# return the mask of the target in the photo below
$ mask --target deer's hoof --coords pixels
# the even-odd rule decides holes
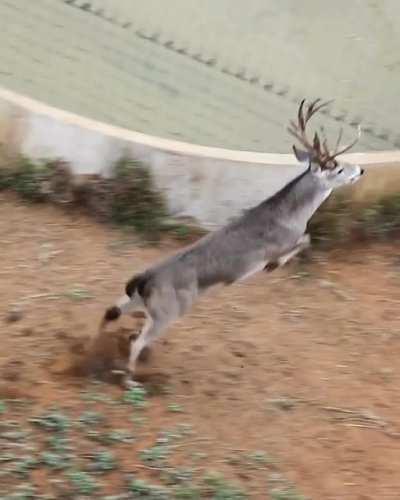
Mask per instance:
[[[271,261],[266,264],[264,268],[264,271],[269,272],[271,272],[280,267],[280,266],[279,262],[273,261]]]
[[[127,390],[135,388],[142,387],[142,385],[141,383],[134,380],[130,374],[126,376],[123,381],[123,385]]]

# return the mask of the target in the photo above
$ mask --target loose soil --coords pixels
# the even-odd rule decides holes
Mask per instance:
[[[314,254],[312,264],[293,263],[268,275],[262,273],[246,282],[215,291],[201,300],[190,314],[174,325],[166,336],[154,345],[149,359],[139,367],[139,378],[149,392],[143,441],[125,447],[120,456],[123,470],[153,476],[141,463],[137,451],[149,444],[159,430],[180,422],[191,426],[196,436],[185,445],[184,454],[204,453],[203,470],[219,471],[243,488],[251,498],[268,499],[268,482],[281,475],[294,484],[300,493],[314,499],[400,499],[400,368],[400,262],[398,246],[377,243],[372,246],[323,255]],[[122,292],[128,278],[177,248],[176,243],[165,241],[157,247],[146,246],[131,234],[97,224],[80,214],[66,214],[49,206],[25,205],[9,194],[0,194],[0,301],[1,306],[0,339],[0,399],[32,398],[31,412],[35,415],[52,406],[65,407],[77,415],[83,409],[82,392],[99,386],[103,395],[119,400],[125,391],[109,373],[116,360],[126,358],[129,336],[140,328],[141,318],[126,318],[111,326],[93,356],[88,349],[89,339],[95,335],[103,312]],[[270,457],[267,465],[249,470],[236,464],[232,456],[250,454],[262,449]],[[127,407],[115,405],[107,416],[112,426],[120,427],[126,422]],[[106,481],[108,494],[121,492],[121,477],[113,472]],[[33,473],[33,482],[47,492],[47,476],[40,470]],[[180,449],[175,463],[182,463],[184,453]]]

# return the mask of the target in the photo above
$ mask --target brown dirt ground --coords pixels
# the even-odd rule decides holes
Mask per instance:
[[[206,440],[202,450],[208,453],[209,466],[217,467],[231,450],[266,450],[279,464],[279,469],[305,494],[315,499],[400,499],[400,371],[398,361],[400,353],[400,262],[398,246],[377,244],[367,248],[315,257],[312,265],[301,269],[293,263],[270,275],[260,274],[247,282],[217,291],[205,298],[156,345],[148,362],[140,369],[147,383],[161,380],[172,388],[172,394],[154,396],[151,411],[151,426],[155,428],[169,421],[164,400],[182,404],[185,409],[185,418]],[[168,241],[158,248],[145,247],[122,232],[98,225],[78,214],[67,215],[51,207],[24,205],[9,194],[0,197],[0,299],[2,318],[0,324],[0,349],[1,388],[3,397],[30,395],[41,408],[62,401],[79,405],[78,393],[90,382],[85,377],[77,378],[63,372],[79,354],[84,339],[95,334],[102,312],[119,296],[127,279],[175,248]],[[110,332],[110,342],[137,327],[137,320],[128,319]],[[251,480],[247,488],[254,498],[266,498],[262,487],[265,475]],[[16,303],[21,308],[22,318],[14,322],[6,321]],[[78,300],[77,287],[87,290],[94,296],[88,300]],[[118,386],[106,383],[106,390],[113,394],[121,390]],[[115,409],[115,419],[121,418]]]

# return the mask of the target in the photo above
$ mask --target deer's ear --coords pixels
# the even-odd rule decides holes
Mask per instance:
[[[302,163],[306,162],[309,163],[310,161],[310,154],[306,151],[298,149],[294,144],[293,146],[293,151],[295,156],[298,161]]]

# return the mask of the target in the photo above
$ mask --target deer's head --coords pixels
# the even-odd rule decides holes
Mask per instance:
[[[361,130],[359,126],[357,138],[354,141],[343,147],[339,146],[343,135],[341,129],[335,146],[332,150],[328,147],[327,140],[324,134],[322,141],[316,131],[311,141],[306,137],[306,128],[311,117],[331,102],[322,102],[318,99],[305,106],[305,100],[303,99],[298,110],[297,122],[291,121],[287,131],[301,143],[301,149],[293,145],[293,151],[298,161],[303,162],[307,162],[311,174],[327,189],[333,189],[347,184],[351,184],[357,181],[363,173],[363,169],[360,166],[338,161],[338,157],[353,147],[359,139],[361,134]]]

